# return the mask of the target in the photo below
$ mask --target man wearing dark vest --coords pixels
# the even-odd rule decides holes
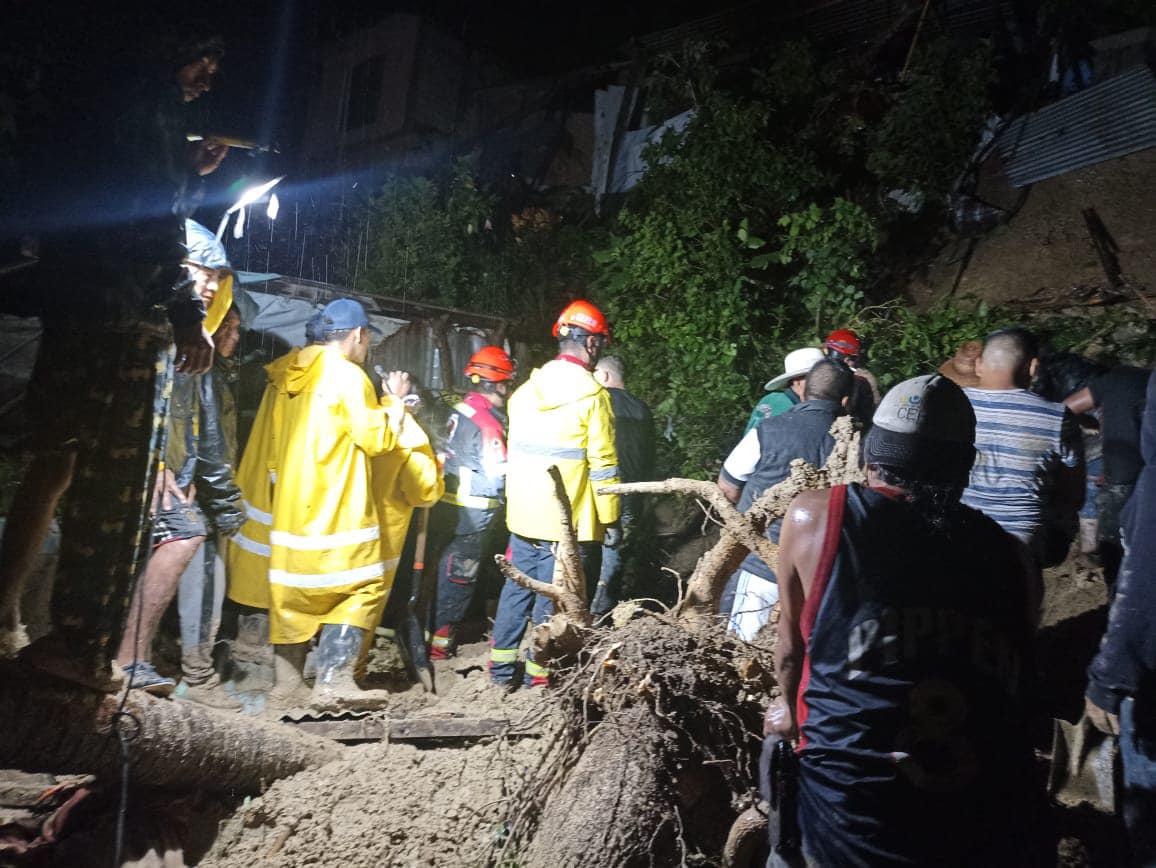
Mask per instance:
[[[1040,577],[1023,545],[986,516],[959,503],[974,457],[975,416],[962,389],[938,374],[899,383],[882,401],[862,448],[868,483],[802,493],[784,516],[779,565],[781,612],[775,657],[782,697],[767,710],[767,735],[784,739],[796,738],[798,847],[780,846],[769,864],[832,866],[933,865],[1035,866],[1046,862],[1047,848],[1040,839],[1047,804],[1036,787],[1025,697],[1032,680],[1029,652],[1040,595]],[[791,818],[775,814],[771,823],[772,845],[788,825]]]
[[[821,467],[835,446],[829,431],[834,420],[844,412],[854,387],[855,377],[847,366],[838,361],[823,359],[813,365],[805,379],[804,400],[780,415],[766,418],[748,432],[727,458],[717,482],[726,497],[744,514],[764,492],[789,476],[791,462],[799,458],[816,467]],[[730,629],[743,640],[751,641],[768,620],[771,608],[778,599],[775,573],[752,552],[729,581],[735,588],[731,605],[724,613],[730,615]],[[778,543],[780,522],[772,522],[767,529],[768,538]]]

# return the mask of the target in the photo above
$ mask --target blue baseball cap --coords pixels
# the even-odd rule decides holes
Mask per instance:
[[[339,298],[327,304],[320,312],[319,316],[318,331],[324,335],[338,331],[346,331],[361,327],[366,328],[372,333],[380,336],[382,332],[371,324],[362,305],[355,300],[347,298]]]

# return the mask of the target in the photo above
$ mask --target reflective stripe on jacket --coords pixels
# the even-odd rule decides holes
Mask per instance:
[[[276,453],[277,477],[274,489],[270,541],[270,639],[275,645],[308,641],[324,623],[347,624],[370,631],[375,627],[388,591],[388,575],[397,562],[388,565],[383,552],[380,515],[371,491],[370,459],[395,450],[404,412],[401,402],[391,398],[381,405],[364,370],[349,361],[335,347],[315,345],[301,350],[290,365],[286,378],[287,401],[282,402],[284,417]]]
[[[572,516],[578,542],[602,540],[605,526],[619,520],[619,497],[614,495],[595,495],[595,487],[619,482],[618,460],[615,445],[614,420],[610,396],[584,366],[559,357],[532,372],[529,379],[510,397],[507,479],[507,523],[511,532],[531,539],[558,540],[561,536],[561,522],[554,504],[553,486],[546,468],[557,465],[572,506]]]
[[[455,534],[468,534],[486,530],[504,501],[507,454],[504,415],[494,409],[483,395],[472,391],[455,407],[447,423],[446,489],[442,502],[459,508]]]
[[[268,382],[251,429],[245,450],[237,470],[236,481],[242,492],[242,504],[247,520],[240,530],[229,539],[227,549],[228,582],[226,595],[236,603],[267,610],[270,605],[268,578],[270,552],[269,535],[272,523],[273,493],[276,470],[275,459],[278,427],[276,422],[283,414],[281,405],[285,398],[285,378],[290,364],[300,350],[294,349],[265,366]]]
[[[372,490],[381,523],[381,544],[383,560],[386,565],[386,594],[392,586],[414,509],[434,505],[444,492],[444,482],[441,470],[426,433],[412,416],[407,413],[402,422],[396,448],[371,460]],[[387,601],[383,596],[382,605]]]

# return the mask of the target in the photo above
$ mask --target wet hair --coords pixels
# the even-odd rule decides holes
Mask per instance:
[[[815,363],[806,376],[804,390],[804,400],[826,400],[839,402],[851,395],[854,388],[855,375],[845,363],[830,358],[826,358]]]
[[[1104,366],[1086,357],[1071,352],[1060,352],[1041,359],[1033,389],[1036,393],[1053,402],[1061,402],[1069,396],[1088,386],[1092,379],[1107,370]]]
[[[953,517],[957,515],[963,491],[966,486],[927,482],[927,480],[910,478],[900,469],[885,465],[875,464],[871,465],[883,483],[903,489],[905,493],[904,499],[913,506],[916,514],[935,532],[948,534],[954,525]]]

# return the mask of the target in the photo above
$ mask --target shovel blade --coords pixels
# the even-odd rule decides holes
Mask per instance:
[[[1069,806],[1087,804],[1106,813],[1115,813],[1117,784],[1119,777],[1119,758],[1116,738],[1098,731],[1085,716],[1075,724],[1060,720],[1053,720],[1053,750],[1048,785],[1048,793],[1060,803]]]

